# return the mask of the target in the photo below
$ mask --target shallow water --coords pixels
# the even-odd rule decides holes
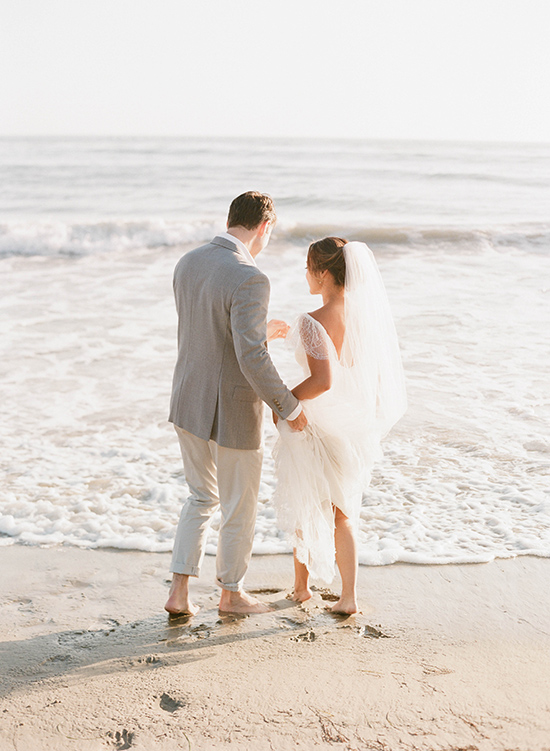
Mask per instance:
[[[375,251],[395,315],[408,383],[410,410],[384,443],[385,457],[364,500],[360,534],[360,561],[369,564],[483,561],[521,554],[550,555],[550,233],[541,208],[548,187],[537,171],[547,152],[534,155],[520,147],[482,152],[471,147],[366,147],[352,158],[304,147],[292,150],[282,157],[280,144],[257,154],[238,177],[243,183],[264,172],[283,194],[278,203],[281,220],[273,240],[258,262],[272,280],[271,315],[289,320],[321,303],[307,294],[303,265],[308,241],[338,216],[354,228],[352,237],[368,239]],[[230,179],[215,192],[210,167],[220,160],[233,170],[244,147],[185,150],[186,165],[196,162],[194,176],[182,168],[171,189],[155,197],[154,187],[131,183],[136,161],[135,144],[111,167],[110,182],[85,148],[37,147],[20,153],[21,195],[10,202],[0,193],[4,217],[0,285],[1,374],[2,378],[0,544],[26,543],[169,550],[186,490],[175,434],[166,421],[175,351],[175,316],[171,286],[172,269],[183,251],[222,226],[221,208],[234,184]],[[273,426],[265,419],[266,450],[254,551],[261,554],[289,551],[278,529],[271,504]],[[338,180],[355,173],[347,194],[330,208],[330,187],[320,180],[338,166]],[[86,179],[76,180],[72,199],[59,165],[72,160],[72,176],[85,169],[89,158],[95,171],[88,179],[88,211],[84,212]],[[276,364],[289,383],[297,378],[297,367],[281,342],[270,347]],[[147,159],[164,175],[178,151],[175,146],[161,159],[158,143],[146,155],[142,144],[137,166]],[[366,219],[362,203],[349,199],[352,191],[364,198],[371,182],[384,186]],[[291,186],[292,161],[299,154],[304,170]],[[146,218],[128,210],[134,196],[136,206],[154,208]],[[207,552],[215,552],[218,518],[214,519]],[[183,209],[177,219],[176,197],[181,188]],[[100,160],[118,152],[111,141]],[[210,189],[212,198],[201,218],[199,213]],[[437,190],[446,198],[438,217]],[[38,184],[29,189],[31,172]],[[126,158],[134,167],[121,170]]]
[[[550,404],[547,336],[550,259],[518,253],[434,254],[419,251],[406,254],[379,254],[379,262],[393,306],[408,380],[410,411],[385,442],[385,460],[376,471],[361,514],[360,556],[362,563],[477,561],[523,553],[550,555]],[[175,348],[175,318],[170,287],[171,272],[179,252],[139,252],[52,261],[42,258],[5,260],[1,297],[3,328],[2,381],[3,385],[2,462],[6,475],[1,491],[3,544],[13,541],[170,550],[181,501],[186,495],[176,438],[166,418]],[[274,246],[259,261],[273,280],[271,314],[289,319],[319,303],[306,294],[302,269],[304,248]],[[266,452],[254,552],[286,552],[289,547],[278,532],[269,499],[273,488],[272,459],[273,428],[266,418]],[[297,377],[297,367],[281,342],[271,346],[274,360],[289,382]],[[208,550],[215,552],[217,522],[215,518]]]

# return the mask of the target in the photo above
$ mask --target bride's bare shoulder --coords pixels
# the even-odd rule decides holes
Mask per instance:
[[[343,307],[341,311],[340,306],[326,305],[314,311],[307,314],[313,318],[327,330],[329,331],[334,328],[339,329],[343,321]]]
[[[308,314],[312,318],[321,325],[332,341],[339,356],[342,347],[345,330],[344,315],[344,310],[343,306],[326,305]]]
[[[314,319],[319,323],[324,324],[327,320],[327,315],[326,306],[322,306],[322,307],[314,311],[306,313],[308,316]]]

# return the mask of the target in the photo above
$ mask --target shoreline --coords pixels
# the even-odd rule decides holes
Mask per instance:
[[[3,607],[0,613],[2,680],[1,685],[0,747],[18,749],[85,749],[194,749],[234,748],[257,751],[319,748],[389,751],[449,751],[453,749],[542,751],[549,748],[550,728],[548,660],[550,651],[550,594],[547,587],[550,559],[525,556],[480,564],[360,566],[358,591],[361,613],[347,618],[330,616],[325,609],[327,594],[319,590],[302,607],[285,598],[292,584],[292,556],[253,556],[245,586],[273,605],[272,613],[244,618],[218,616],[213,557],[206,557],[201,578],[191,588],[201,610],[194,618],[169,620],[162,608],[167,594],[169,554],[14,545],[0,549],[5,575],[0,583]]]

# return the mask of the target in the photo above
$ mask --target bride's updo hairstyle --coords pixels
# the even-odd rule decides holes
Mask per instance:
[[[346,273],[345,260],[343,249],[348,241],[344,239],[336,237],[328,237],[311,244],[308,251],[307,262],[308,269],[314,273],[318,273],[328,270],[331,274],[336,285],[342,287],[345,285],[345,277]]]

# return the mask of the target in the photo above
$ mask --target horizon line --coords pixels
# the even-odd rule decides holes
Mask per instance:
[[[134,139],[167,140],[251,140],[260,141],[265,140],[324,141],[359,141],[403,143],[480,144],[519,145],[550,145],[550,140],[528,139],[518,140],[499,138],[490,139],[486,138],[426,137],[366,136],[305,135],[254,135],[172,134],[99,134],[95,133],[83,134],[60,133],[0,134],[0,140],[35,140],[44,139],[89,140],[93,139],[126,140]]]

